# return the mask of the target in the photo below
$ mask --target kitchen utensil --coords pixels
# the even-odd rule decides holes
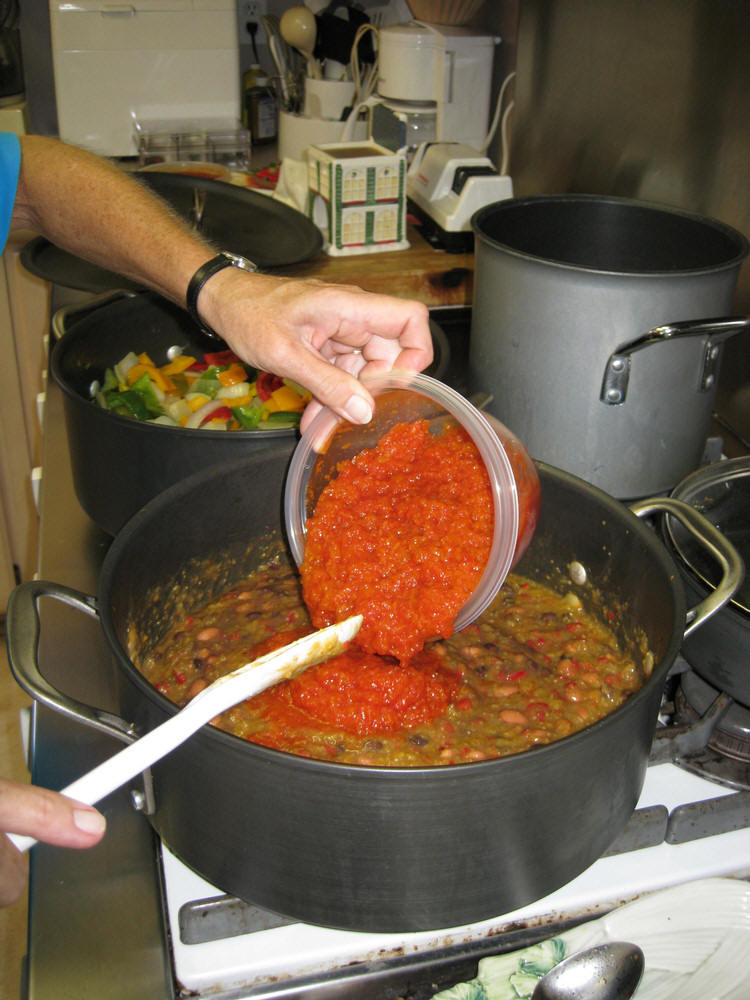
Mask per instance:
[[[469,625],[486,609],[497,594],[511,568],[522,556],[532,539],[539,513],[539,482],[535,467],[520,441],[506,428],[496,422],[492,426],[483,413],[451,388],[428,376],[401,372],[390,372],[361,377],[376,402],[373,418],[367,425],[351,425],[326,408],[317,415],[301,439],[292,457],[285,488],[285,516],[287,535],[294,559],[300,566],[304,557],[307,518],[312,514],[321,492],[336,475],[340,462],[353,458],[364,449],[375,447],[382,436],[396,424],[423,419],[429,421],[433,433],[439,433],[448,426],[462,426],[473,439],[485,464],[492,490],[495,510],[494,538],[487,566],[475,591],[456,616],[455,625],[457,632]]]
[[[543,976],[533,991],[532,1000],[629,1000],[639,985],[644,969],[644,954],[640,947],[632,943],[612,941],[596,946],[568,957]]]
[[[322,77],[320,65],[313,56],[317,34],[317,27],[315,15],[304,4],[288,8],[282,15],[280,21],[280,28],[281,34],[285,41],[299,51],[306,59],[308,75],[316,80]]]
[[[556,464],[624,500],[667,492],[700,464],[709,430],[724,340],[747,326],[746,317],[696,328],[693,321],[729,314],[739,270],[749,248],[745,236],[719,221],[655,204],[621,198],[574,194],[538,196],[500,201],[479,210],[472,219],[475,241],[474,294],[469,354],[469,390],[493,392],[490,411],[519,435],[534,458]]]
[[[145,815],[174,855],[220,890],[307,923],[361,930],[421,930],[455,926],[513,911],[567,883],[601,856],[629,821],[641,791],[666,677],[682,642],[687,612],[675,565],[653,530],[612,497],[561,471],[539,465],[542,493],[541,521],[517,572],[578,596],[589,608],[608,617],[623,646],[642,662],[646,646],[654,668],[642,688],[607,718],[561,741],[510,757],[435,768],[370,768],[302,758],[255,745],[209,726],[151,768],[151,783],[140,788]],[[175,710],[133,665],[186,611],[225,591],[274,554],[287,559],[279,520],[288,455],[258,453],[199,473],[164,492],[130,520],[107,549],[99,579],[98,599],[79,595],[80,611],[98,616],[120,680],[118,719],[53,690],[34,664],[35,611],[18,599],[5,628],[15,670],[46,704],[122,739],[122,728],[148,731]]]
[[[750,581],[747,576],[731,600],[705,627],[686,639],[682,653],[698,675],[716,690],[724,692],[746,707],[750,707],[750,672],[748,668],[747,651],[750,640]],[[694,507],[733,543],[747,566],[750,561],[750,457],[740,457],[711,464],[695,471],[680,482],[672,492],[672,496]],[[679,524],[667,516],[663,522],[664,537],[679,569],[685,591],[691,599],[700,599],[711,591],[715,578],[714,567]]]
[[[91,399],[90,385],[131,350],[147,350],[157,364],[165,363],[170,347],[181,347],[184,353],[216,351],[216,342],[208,339],[181,308],[152,293],[131,294],[118,292],[80,307],[59,310],[53,318],[53,332],[58,339],[51,352],[50,373],[63,390],[63,404],[77,500],[98,526],[113,536],[129,518],[159,492],[201,468],[207,468],[254,450],[272,447],[289,457],[299,435],[295,429],[280,428],[230,432],[170,427],[123,418],[97,406]],[[438,379],[447,371],[451,350],[443,331],[432,323],[434,360],[428,371]]]
[[[312,633],[265,655],[219,678],[198,694],[173,716],[62,790],[62,794],[81,803],[93,805],[171,752],[192,736],[198,729],[229,708],[284,680],[295,677],[309,667],[337,655],[358,632],[363,618],[357,615]],[[19,850],[26,851],[37,842],[33,837],[10,835],[10,839]],[[43,593],[44,585],[40,582],[39,593]]]

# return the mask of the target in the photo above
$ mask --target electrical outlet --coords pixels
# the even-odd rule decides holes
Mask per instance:
[[[252,44],[253,36],[257,45],[262,32],[262,27],[260,23],[260,18],[267,14],[267,0],[238,0],[238,16],[239,38],[240,44]],[[256,25],[254,37],[253,30],[248,28],[249,24]]]

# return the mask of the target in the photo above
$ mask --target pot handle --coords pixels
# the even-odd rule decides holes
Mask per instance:
[[[718,344],[750,327],[750,317],[730,317],[726,318],[677,322],[656,327],[610,355],[605,368],[600,395],[600,400],[606,405],[614,406],[624,403],[627,395],[631,366],[632,355],[643,349],[676,337],[704,337],[703,362],[697,389],[701,392],[708,392],[715,386],[719,354]]]
[[[722,577],[716,588],[698,604],[686,612],[685,638],[725,605],[739,588],[744,578],[745,570],[743,560],[735,548],[718,529],[692,506],[675,498],[658,497],[639,501],[630,505],[630,509],[641,518],[660,512],[673,516],[685,526],[709,551],[716,559],[722,570]]]
[[[37,653],[41,629],[38,606],[41,597],[51,597],[81,610],[94,617],[99,618],[97,603],[95,598],[59,584],[36,580],[20,584],[12,591],[7,605],[6,620],[6,636],[9,665],[15,680],[32,698],[65,715],[117,738],[126,743],[130,743],[137,738],[135,727],[112,713],[91,707],[62,693],[47,681],[39,669]]]

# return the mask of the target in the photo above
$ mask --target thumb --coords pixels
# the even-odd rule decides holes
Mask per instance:
[[[12,782],[0,779],[0,830],[33,837],[40,841],[61,846],[83,848],[92,846],[100,840],[106,830],[106,822],[101,813],[91,807],[44,788]]]
[[[348,369],[364,367],[365,362],[359,354],[340,355],[335,364],[309,355],[305,359],[304,369],[297,377],[301,383],[314,388],[314,400],[306,409],[302,423],[302,429],[308,426],[314,415],[322,406],[326,406],[345,419],[354,424],[366,424],[372,419],[374,404],[373,398],[362,383]]]

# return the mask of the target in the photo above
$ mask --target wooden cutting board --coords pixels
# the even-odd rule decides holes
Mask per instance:
[[[298,277],[314,277],[322,280],[358,285],[370,291],[417,299],[430,307],[457,306],[472,306],[474,253],[453,254],[433,248],[422,236],[417,228],[410,224],[407,228],[407,235],[410,245],[409,249],[336,257],[321,253],[311,260],[284,268],[283,274]]]

